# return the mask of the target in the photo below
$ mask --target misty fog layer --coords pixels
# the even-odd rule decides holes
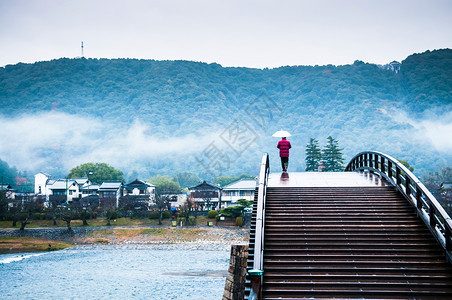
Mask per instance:
[[[169,174],[174,174],[176,169],[190,171],[199,170],[197,159],[214,141],[219,145],[220,132],[205,132],[177,137],[163,137],[143,121],[137,119],[127,126],[105,122],[99,118],[68,114],[60,112],[49,112],[30,115],[23,115],[13,118],[1,117],[0,122],[3,128],[0,132],[0,158],[21,170],[30,170],[36,172],[44,169],[49,172],[63,170],[67,171],[80,164],[88,162],[105,162],[129,174],[133,171],[145,176],[151,173],[147,168],[156,167],[165,169]],[[392,135],[408,138],[405,142],[425,149],[430,148],[444,154],[452,151],[452,112],[434,116],[430,113],[425,120],[413,119],[403,112],[399,112],[393,120],[401,128],[392,130]],[[243,159],[256,161],[256,170],[260,154],[267,151],[276,158],[274,146],[275,138],[259,136],[248,144],[243,153],[229,153],[229,155],[242,156]],[[301,144],[296,136],[292,137],[294,146],[292,161],[304,159],[304,140],[306,136]],[[394,147],[384,151],[391,155],[398,155],[397,146],[394,142]],[[354,140],[342,140],[341,146],[353,145]],[[350,159],[353,154],[346,151],[346,159]],[[277,166],[277,159],[272,159],[272,165]],[[366,150],[383,150],[381,149],[357,149],[353,151]],[[302,167],[297,167],[297,171],[302,171]],[[293,166],[300,163],[292,162]]]
[[[122,169],[135,168],[137,164],[145,164],[149,161],[159,159],[166,159],[170,160],[182,156],[188,156],[201,152],[219,133],[205,133],[201,135],[188,135],[181,137],[172,137],[158,138],[153,133],[153,129],[139,120],[135,120],[132,124],[126,127],[120,127],[114,124],[102,122],[102,120],[91,117],[72,115],[60,112],[51,112],[32,115],[25,115],[15,118],[0,117],[0,122],[3,128],[0,132],[0,157],[11,164],[22,170],[34,170],[47,169],[48,166],[59,167],[68,170],[82,163],[89,162],[105,162]]]
[[[405,123],[411,125],[413,128],[414,133],[413,138],[418,140],[419,142],[424,141],[433,146],[438,151],[442,153],[450,153],[452,150],[452,112],[447,112],[441,115],[427,112],[423,115],[425,119],[414,119],[410,117],[405,113],[400,113],[399,117],[396,120],[401,123]]]

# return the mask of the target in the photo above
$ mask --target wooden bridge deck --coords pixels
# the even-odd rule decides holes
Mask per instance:
[[[377,176],[370,173],[344,172],[289,172],[287,173],[270,173],[268,180],[268,187],[274,188],[281,187],[363,187],[384,186],[388,185],[386,181]]]

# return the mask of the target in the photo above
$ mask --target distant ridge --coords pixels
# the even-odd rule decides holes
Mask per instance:
[[[376,65],[357,61],[353,64],[340,66],[289,66],[270,69],[223,67],[218,64],[186,61],[164,61],[129,59],[61,59],[31,64],[21,63],[0,68],[0,117],[7,118],[52,111],[98,118],[105,124],[114,124],[118,128],[129,126],[137,119],[149,126],[151,135],[161,137],[180,137],[209,132],[222,132],[237,116],[254,126],[248,108],[265,97],[275,102],[281,108],[281,112],[272,116],[265,128],[257,129],[259,137],[248,150],[247,156],[272,148],[273,139],[267,137],[268,133],[283,127],[295,132],[293,139],[298,146],[298,168],[302,169],[304,147],[310,137],[316,137],[322,141],[329,135],[336,136],[348,156],[364,149],[383,150],[408,161],[419,171],[432,170],[435,165],[447,164],[449,158],[439,153],[435,147],[420,147],[420,142],[413,139],[406,131],[414,130],[409,123],[396,121],[394,115],[396,111],[401,111],[414,118],[420,118],[427,112],[440,113],[451,112],[452,93],[452,49],[442,49],[410,55],[402,62],[398,73],[383,69]],[[254,161],[240,161],[232,166],[230,172],[252,171]],[[424,157],[443,157],[433,163]],[[150,161],[149,168],[163,169]],[[180,164],[177,168],[185,168],[185,164]]]

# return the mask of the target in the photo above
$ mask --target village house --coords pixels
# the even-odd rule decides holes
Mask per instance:
[[[105,181],[99,186],[98,193],[101,207],[108,208],[118,208],[119,204],[119,200],[122,195],[123,187],[123,183],[120,181]]]
[[[223,203],[222,208],[224,208],[236,205],[238,199],[243,199],[253,201],[254,199],[254,195],[256,187],[256,179],[241,179],[223,187],[221,201]]]
[[[186,203],[187,199],[187,194],[185,193],[178,193],[180,194],[171,195],[169,201],[172,211],[180,208]]]
[[[8,184],[0,184],[0,191],[2,191],[6,197],[8,209],[14,207],[22,209],[32,203],[38,207],[43,207],[45,198],[41,198],[37,196],[31,192],[23,191],[18,191],[14,189]]]
[[[85,185],[80,188],[81,195],[81,199],[89,199],[91,203],[92,202],[96,200],[99,201],[99,190],[100,186],[99,184],[95,184],[91,183]]]
[[[66,202],[71,203],[74,199],[78,199],[82,198],[82,188],[90,185],[92,183],[86,178],[57,179],[52,179],[50,175],[42,172],[35,175],[35,186],[34,190],[36,195],[41,195],[46,197],[46,201],[48,204],[51,202],[55,204],[61,204]]]
[[[9,204],[10,208],[12,206],[19,207],[23,209],[27,206],[32,205],[36,208],[41,208],[45,206],[45,199],[46,198],[37,196],[31,192],[20,192],[16,191],[14,200]]]
[[[153,185],[147,182],[141,180],[135,179],[135,180],[125,185],[124,184],[123,196],[131,195],[138,196],[145,196],[149,198],[150,199],[154,199],[155,195],[155,185]]]
[[[46,195],[48,194],[46,188],[47,182],[51,177],[50,175],[42,172],[40,172],[34,176],[35,178],[35,184],[34,193],[38,195]]]
[[[12,189],[11,185],[7,184],[0,184],[0,189],[4,194],[8,202],[8,207],[11,207],[15,198],[15,193],[17,192],[13,189]]]
[[[99,207],[100,205],[100,201],[98,193],[99,188],[99,184],[92,184],[88,182],[84,185],[80,187],[80,197],[78,198],[74,198],[72,203],[76,207],[85,209],[90,208]]]
[[[147,182],[141,180],[135,179],[135,180],[125,185],[123,189],[123,194],[120,200],[120,206],[130,206],[130,208],[138,209],[139,208],[145,209],[149,209],[154,202],[155,204],[155,186]]]
[[[207,210],[220,209],[221,203],[221,193],[222,189],[220,186],[216,186],[208,183],[205,180],[204,182],[196,186],[189,188],[190,196],[191,201],[195,202],[202,210]]]
[[[100,185],[96,184],[89,184],[82,186],[80,189],[82,196],[82,198],[86,197],[90,195],[98,196],[99,195],[99,191]]]
[[[155,186],[142,180],[136,179],[124,185],[121,181],[105,181],[100,185],[91,183],[87,178],[52,179],[50,175],[42,172],[35,175],[35,194],[46,198],[47,205],[59,205],[64,203],[68,203],[85,208],[92,207],[114,208],[125,207],[128,209],[149,209],[155,201]]]
[[[46,195],[47,201],[53,204],[71,203],[74,199],[78,199],[82,197],[81,190],[81,186],[76,180],[70,179],[48,179],[46,186]]]

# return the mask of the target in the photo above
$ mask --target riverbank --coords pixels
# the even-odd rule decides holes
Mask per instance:
[[[73,246],[73,244],[64,242],[46,239],[29,237],[2,236],[4,237],[0,237],[0,254],[12,253],[29,252],[54,251],[65,249]]]
[[[140,226],[170,226],[172,219],[163,219],[162,221],[163,225],[158,225],[158,219],[140,218],[118,218],[111,220],[111,225],[116,226],[125,226],[129,227]],[[30,220],[26,227],[27,228],[51,228],[66,227],[66,223],[62,220],[58,219],[55,226],[53,220]],[[87,219],[88,226],[83,225],[82,220],[71,220],[71,228],[80,227],[99,227],[106,226],[107,222],[106,218],[98,218],[94,219]],[[8,228],[13,229],[20,225],[20,223],[15,227],[12,226],[12,221],[0,221],[0,228]],[[205,216],[198,216],[196,220],[198,224],[207,224],[208,221],[214,221],[213,219],[209,219]]]
[[[139,226],[135,227],[113,226],[105,227],[80,227],[74,228],[70,231],[63,227],[55,228],[29,228],[22,231],[16,229],[4,228],[0,229],[0,241],[9,239],[11,244],[14,243],[14,247],[9,247],[5,245],[2,249],[15,249],[8,252],[0,252],[1,253],[24,252],[28,252],[30,241],[34,239],[34,244],[38,244],[47,246],[36,247],[37,251],[47,251],[49,244],[56,247],[56,243],[62,243],[68,247],[75,245],[119,245],[174,244],[212,244],[228,246],[232,244],[241,244],[248,243],[249,236],[249,232],[246,228],[232,227],[210,227],[206,226],[186,227],[171,227],[167,226],[159,227]]]

